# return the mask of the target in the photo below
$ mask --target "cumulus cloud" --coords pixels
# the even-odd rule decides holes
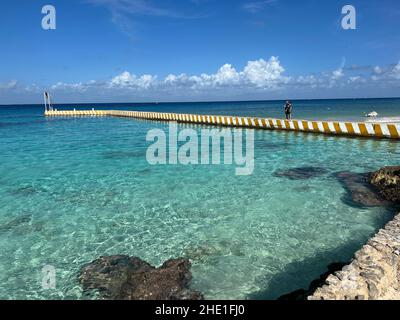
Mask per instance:
[[[330,89],[334,87],[339,87],[368,85],[367,74],[354,74],[355,70],[344,68],[345,60],[343,59],[341,66],[337,69],[330,72],[324,72],[319,74],[292,76],[285,75],[285,70],[278,57],[272,56],[268,59],[261,59],[248,61],[242,70],[238,70],[231,64],[227,63],[223,65],[212,74],[204,73],[196,75],[189,75],[185,73],[177,74],[169,74],[162,78],[151,74],[138,75],[125,71],[107,81],[102,82],[93,80],[85,83],[58,83],[52,86],[51,90],[58,90],[78,92],[85,92],[96,89],[101,89],[104,93],[108,90],[145,95],[177,93],[188,97],[191,93],[202,93],[207,94],[215,92],[226,93],[230,88],[235,92],[265,92],[283,89],[287,90],[308,88],[313,89]],[[400,79],[400,63],[390,67],[382,67],[378,66],[369,68],[371,75],[368,83],[379,81],[395,81]]]
[[[113,78],[109,83],[109,87],[114,88],[130,88],[143,89],[147,89],[152,85],[155,83],[157,77],[155,76],[150,75],[146,74],[139,77],[130,73],[126,71],[121,74]]]
[[[258,87],[272,87],[276,85],[276,81],[280,80],[282,74],[285,70],[280,64],[279,59],[273,56],[267,61],[261,59],[254,61],[249,61],[244,69],[243,74],[245,79]]]
[[[4,91],[8,89],[15,94],[24,93],[38,94],[44,90],[51,90],[55,95],[73,97],[74,93],[80,97],[87,97],[87,99],[106,97],[110,100],[114,97],[124,99],[138,98],[145,100],[164,100],[213,99],[234,99],[238,97],[255,97],[260,98],[277,97],[281,94],[290,95],[297,92],[318,93],[333,90],[350,90],[363,88],[369,92],[378,88],[398,88],[400,84],[400,62],[390,65],[365,68],[344,68],[344,61],[336,70],[304,75],[287,75],[284,67],[277,56],[272,56],[267,59],[249,60],[240,71],[229,63],[225,63],[213,73],[187,74],[169,74],[163,77],[149,74],[137,75],[128,70],[105,80],[95,80],[72,83],[57,82],[49,88],[37,85],[29,85],[19,86],[15,80],[0,84],[0,90]]]
[[[178,75],[172,74],[167,75],[163,80],[159,81],[157,76],[149,75],[143,75],[139,77],[126,71],[115,77],[109,83],[109,88],[116,88],[148,89],[151,87],[156,89],[181,88],[188,88],[196,90],[207,89],[216,89],[229,86],[236,87],[254,87],[267,89],[277,87],[279,83],[285,79],[282,75],[285,69],[282,67],[278,58],[273,56],[268,60],[261,59],[254,61],[249,61],[242,71],[238,72],[231,64],[225,64],[218,69],[216,73],[212,74],[188,75],[183,73]]]
[[[235,68],[233,68],[231,64],[224,64],[218,71],[215,76],[215,80],[214,80],[216,85],[226,85],[235,84],[239,83],[240,79],[240,75],[237,72]]]

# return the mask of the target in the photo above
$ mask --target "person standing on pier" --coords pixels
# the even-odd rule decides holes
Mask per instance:
[[[286,103],[284,109],[285,115],[287,120],[291,120],[292,108],[292,102],[290,101],[286,101]]]

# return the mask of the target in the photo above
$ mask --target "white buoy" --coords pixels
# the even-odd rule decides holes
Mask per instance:
[[[374,118],[378,116],[378,113],[375,111],[373,111],[369,113],[365,116],[368,117],[369,117],[372,118],[370,117]]]

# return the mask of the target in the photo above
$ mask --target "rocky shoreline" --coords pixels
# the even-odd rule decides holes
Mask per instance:
[[[353,261],[349,264],[345,266],[339,271],[334,272],[327,277],[323,284],[307,297],[308,300],[400,300],[400,213],[363,246],[360,250],[356,252]],[[400,205],[400,167],[385,167],[369,175],[369,181],[377,193],[372,202],[367,202],[374,205],[389,203],[393,205]],[[354,200],[359,201],[365,199],[365,194],[369,194],[370,189],[364,189]],[[355,181],[350,179],[350,187]]]
[[[399,214],[391,221],[372,238],[356,253],[352,262],[338,271],[328,276],[323,286],[315,290],[313,294],[308,297],[308,300],[400,300],[400,214]]]

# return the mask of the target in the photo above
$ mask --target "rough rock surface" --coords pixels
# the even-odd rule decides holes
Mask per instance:
[[[374,188],[369,182],[370,173],[359,173],[349,172],[345,171],[336,173],[335,176],[347,191],[352,202],[358,205],[370,207],[381,206],[385,206],[390,204],[390,202],[384,199]]]
[[[104,299],[129,300],[198,300],[203,299],[201,293],[191,290],[188,286],[192,276],[190,270],[191,265],[189,259],[175,259],[166,261],[161,267],[156,268],[137,257],[130,257],[125,255],[103,256],[82,267],[80,271],[79,280],[85,290],[97,289]]]
[[[391,167],[385,167],[371,174],[370,182],[379,192],[382,197],[394,203],[400,204],[400,166],[393,166]]]
[[[326,284],[316,290],[313,295],[309,296],[307,300],[400,300],[400,214],[399,214],[372,238],[360,250],[356,252],[354,260],[340,271],[330,275],[325,282]]]

